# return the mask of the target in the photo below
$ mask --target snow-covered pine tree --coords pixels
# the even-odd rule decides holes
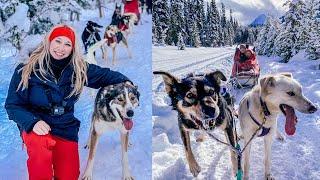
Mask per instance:
[[[183,27],[185,34],[184,34],[185,36],[185,41],[187,45],[190,45],[190,35],[192,22],[192,18],[189,17],[190,11],[190,0],[184,0],[184,13],[183,11],[184,15],[184,20],[185,18]]]
[[[291,1],[288,2],[289,6],[289,11],[285,13],[284,17],[284,21],[282,23],[280,28],[280,32],[276,39],[276,43],[275,43],[277,55],[281,57],[283,60],[283,62],[287,62],[291,59],[290,58],[297,54],[300,49],[301,45],[302,44],[298,43],[298,38],[297,34],[302,27],[301,26],[301,19],[297,19],[300,17],[299,12],[304,3],[302,0],[297,0],[290,2]]]
[[[195,47],[200,47],[201,45],[200,37],[199,32],[197,25],[197,22],[195,21],[193,21],[193,26],[192,24],[190,39],[191,37],[191,45]]]
[[[257,41],[257,45],[256,50],[259,55],[266,55],[267,51],[266,53],[267,40],[269,39],[268,34],[269,36],[269,29],[271,26],[271,18],[269,15],[266,20],[266,22],[261,29],[258,35]]]
[[[211,19],[210,25],[209,27],[211,32],[211,36],[209,38],[213,47],[215,47],[219,46],[220,41],[219,32],[221,28],[220,17],[220,15],[217,7],[216,4],[215,0],[212,0],[210,4],[211,10],[210,14],[207,15],[210,16],[210,21]]]
[[[230,9],[229,13],[230,11],[229,17],[230,15],[230,19],[227,23],[228,35],[229,35],[228,40],[228,45],[232,46],[234,42],[234,35],[235,33],[233,25],[232,9]]]
[[[275,54],[275,40],[277,36],[279,33],[279,24],[278,20],[271,17],[270,18],[270,24],[269,31],[267,35],[268,39],[266,40],[265,51],[265,55],[267,55],[269,57]]]
[[[225,7],[224,3],[221,3],[221,25],[224,29],[226,27],[227,19],[226,18],[226,14]]]
[[[177,44],[177,43],[179,40],[179,33],[182,37],[183,35],[183,25],[185,24],[184,20],[183,7],[183,0],[174,0],[176,1],[172,1],[171,6],[170,23],[170,27],[168,31],[168,36],[170,36],[171,37],[166,39],[168,39],[166,43],[169,44]]]
[[[220,20],[219,16],[219,12],[217,8],[215,0],[213,0],[209,3],[211,4],[207,3],[207,11],[205,27],[206,37],[206,46],[214,47],[218,46],[219,40],[220,42],[219,32]]]
[[[184,50],[185,48],[184,38],[183,37],[181,31],[178,35],[178,39],[177,46],[179,50]]]
[[[17,0],[12,0],[14,1],[4,2],[1,7],[1,18],[4,23],[2,35],[2,39],[9,42],[15,47],[19,50],[21,49],[21,44],[23,40],[26,36],[28,31],[29,31],[30,23],[29,19],[27,17],[28,10],[28,6],[26,4],[22,3],[21,3]],[[19,20],[24,22],[23,23],[19,22]]]
[[[153,10],[154,8],[153,14],[154,28],[154,32],[153,36],[155,36],[156,42],[156,44],[163,45],[165,45],[165,41],[166,35],[168,28],[169,16],[168,12],[169,12],[168,4],[167,0],[154,0],[153,3]]]
[[[205,42],[201,45],[208,47],[212,46],[212,43],[210,39],[211,39],[212,35],[212,31],[210,27],[211,27],[211,22],[212,22],[210,14],[211,14],[211,7],[209,3],[208,1],[206,7],[207,7],[206,12],[204,27],[205,35]]]
[[[310,37],[308,42],[307,43],[306,48],[307,58],[313,60],[320,59],[320,0],[309,0],[308,5],[308,11],[310,15],[309,24],[310,28],[309,37]]]
[[[228,45],[228,39],[229,37],[227,23],[226,14],[225,7],[224,3],[221,3],[221,16],[220,20],[221,22],[220,35],[221,39],[220,40],[222,45],[225,46],[227,43]]]
[[[298,51],[302,49],[304,49],[306,48],[305,44],[306,45],[310,38],[309,35],[310,28],[309,24],[310,14],[308,11],[305,1],[300,0],[302,1],[301,2],[297,2],[296,6],[298,7],[295,10],[295,17],[297,20],[298,31],[297,34],[297,41],[295,45],[295,47],[297,50]]]
[[[195,17],[194,21],[196,21],[199,33],[201,44],[205,43],[205,38],[204,40],[205,35],[204,26],[205,19],[204,4],[203,0],[195,0],[194,3],[194,7]]]

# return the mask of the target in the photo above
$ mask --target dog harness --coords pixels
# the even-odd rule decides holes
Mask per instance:
[[[118,27],[121,31],[124,31],[128,29],[128,26],[126,24],[122,23],[120,23]]]
[[[106,37],[108,46],[111,46],[109,45],[115,42],[117,42],[117,38],[116,35],[110,36],[112,37],[108,36],[108,34],[106,35],[107,39]]]
[[[267,107],[265,102],[262,101],[261,96],[260,99],[260,103],[262,107],[264,115],[267,116],[269,116],[271,114]],[[268,134],[269,133],[271,128],[267,128],[263,126],[262,127],[262,131],[260,135],[258,135],[258,137],[262,137]],[[247,100],[247,106],[248,112],[251,118],[254,122],[256,124],[260,127],[261,125],[254,117],[250,112],[249,109],[249,100]]]

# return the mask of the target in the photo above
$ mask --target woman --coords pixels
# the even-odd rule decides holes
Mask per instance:
[[[98,88],[113,84],[129,81],[129,79],[120,73],[112,71],[109,69],[86,63],[81,56],[78,42],[73,29],[65,25],[57,25],[46,35],[43,41],[35,51],[31,55],[27,63],[18,65],[13,75],[11,80],[5,105],[9,118],[17,123],[27,150],[28,158],[27,163],[30,180],[46,179],[73,180],[78,179],[79,173],[78,134],[80,123],[74,116],[74,104],[77,101],[84,86],[94,88]]]

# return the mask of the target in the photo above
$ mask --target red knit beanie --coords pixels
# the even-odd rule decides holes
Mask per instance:
[[[59,36],[64,36],[68,38],[69,38],[72,43],[73,47],[75,43],[75,34],[72,29],[67,26],[61,26],[63,27],[58,27],[53,30],[49,37],[49,40],[50,42],[55,38]]]

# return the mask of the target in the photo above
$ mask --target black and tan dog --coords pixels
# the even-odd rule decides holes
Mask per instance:
[[[133,125],[132,119],[134,114],[134,110],[139,104],[139,93],[136,86],[132,85],[129,81],[125,83],[122,83],[105,87],[100,89],[96,97],[93,115],[91,125],[89,138],[86,147],[90,149],[86,168],[82,179],[87,180],[91,180],[93,171],[94,159],[96,152],[98,141],[98,139],[103,133],[108,131],[119,130],[121,135],[122,161],[122,169],[123,167],[122,175],[124,180],[134,180],[129,170],[128,155],[128,143],[129,133]]]
[[[186,158],[188,162],[190,170],[195,178],[200,173],[201,169],[196,160],[191,149],[190,136],[190,131],[195,130],[200,130],[211,131],[216,127],[221,128],[225,133],[227,141],[234,146],[235,144],[235,131],[234,129],[232,113],[225,100],[220,94],[220,88],[221,80],[226,82],[226,77],[219,71],[212,72],[204,75],[189,75],[183,79],[179,79],[166,72],[160,71],[155,71],[154,74],[162,75],[165,85],[166,91],[171,99],[173,109],[178,112],[178,123],[181,135],[181,138],[185,148]],[[234,175],[236,170],[236,155],[231,149],[231,157],[233,168]]]
[[[84,30],[81,37],[82,40],[84,45],[85,51],[87,53],[89,47],[96,43],[97,42],[101,40],[101,38],[99,34],[100,30],[99,28],[100,28],[104,27],[92,21],[88,21]]]

